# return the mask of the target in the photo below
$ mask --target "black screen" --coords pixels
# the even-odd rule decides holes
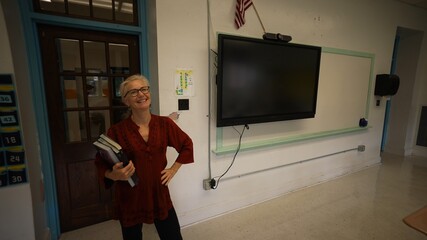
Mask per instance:
[[[219,34],[218,39],[218,69],[217,82],[218,86],[217,111],[217,127],[226,126],[306,118],[311,118],[315,115],[321,48],[319,47],[257,39]]]

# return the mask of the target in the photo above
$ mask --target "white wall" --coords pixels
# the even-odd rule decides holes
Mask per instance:
[[[174,94],[174,72],[176,68],[190,68],[194,69],[195,96],[190,97],[190,110],[182,112],[178,123],[194,139],[196,163],[182,167],[171,186],[172,196],[182,225],[188,225],[284,194],[290,191],[324,181],[380,163],[380,146],[385,107],[385,103],[376,108],[372,92],[369,113],[369,124],[371,128],[364,132],[341,135],[241,152],[227,176],[243,176],[221,182],[217,190],[204,191],[202,187],[202,180],[209,177],[209,156],[211,160],[212,176],[216,176],[225,171],[232,159],[232,155],[218,156],[210,151],[215,148],[216,133],[213,120],[209,125],[208,117],[209,71],[209,47],[216,49],[215,37],[218,32],[261,38],[263,31],[252,7],[246,13],[246,24],[237,31],[233,24],[235,0],[210,0],[208,13],[208,1],[188,0],[181,1],[163,0],[156,2],[157,8],[158,69],[160,96],[160,113],[164,115],[177,110],[177,98]],[[427,12],[393,1],[350,1],[328,0],[323,1],[305,0],[266,0],[254,2],[267,31],[291,35],[294,43],[299,43],[371,53],[375,55],[374,74],[389,73],[395,34],[398,26],[403,26],[422,31],[427,31]],[[352,151],[286,167],[277,167],[285,164],[330,154],[353,148],[360,144],[366,145],[366,152]],[[426,63],[426,44],[424,40],[420,61]],[[426,79],[426,71],[417,71],[416,79]],[[268,168],[276,169],[253,174],[245,174]]]
[[[35,239],[33,215],[32,199],[29,182],[17,185],[12,185],[0,188],[0,233],[1,239],[7,240],[24,239],[29,239],[27,240]],[[5,23],[2,5],[0,4],[0,74],[14,74],[13,64],[8,34]]]

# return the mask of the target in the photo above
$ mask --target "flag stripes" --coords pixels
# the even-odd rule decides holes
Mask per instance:
[[[235,24],[237,28],[239,28],[243,25],[245,24],[245,11],[251,6],[253,5],[252,0],[237,0],[235,16]]]

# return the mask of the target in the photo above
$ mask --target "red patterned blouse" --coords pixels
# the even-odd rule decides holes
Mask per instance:
[[[120,144],[127,155],[129,160],[132,160],[139,178],[139,183],[133,188],[129,185],[127,181],[118,181],[114,182],[104,177],[105,171],[111,167],[104,162],[97,154],[95,162],[98,170],[99,180],[105,184],[106,188],[110,187],[115,183],[114,219],[119,219],[124,226],[132,226],[141,223],[153,223],[154,219],[158,219],[162,220],[166,218],[169,210],[173,207],[168,188],[167,186],[161,184],[161,171],[167,167],[166,150],[168,146],[173,147],[179,154],[176,160],[177,163],[185,164],[194,162],[193,145],[191,138],[174,123],[170,118],[155,115],[151,115],[151,119],[149,125],[149,137],[147,143],[139,133],[139,127],[132,121],[130,117],[114,125],[108,130],[107,135]]]

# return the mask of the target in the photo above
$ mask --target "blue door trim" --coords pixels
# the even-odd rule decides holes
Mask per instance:
[[[148,48],[146,0],[138,0],[138,6],[139,26],[132,26],[99,22],[42,14],[34,12],[31,0],[20,0],[18,1],[25,38],[25,45],[27,53],[32,95],[36,117],[36,124],[39,137],[41,162],[44,179],[45,199],[45,203],[48,225],[51,235],[51,239],[59,239],[60,233],[59,215],[56,188],[55,174],[51,146],[50,131],[48,123],[48,115],[46,106],[45,91],[43,81],[41,54],[39,50],[39,42],[37,28],[38,23],[67,27],[78,28],[88,30],[97,30],[117,33],[139,35],[140,67],[142,73],[149,76],[148,55]]]

